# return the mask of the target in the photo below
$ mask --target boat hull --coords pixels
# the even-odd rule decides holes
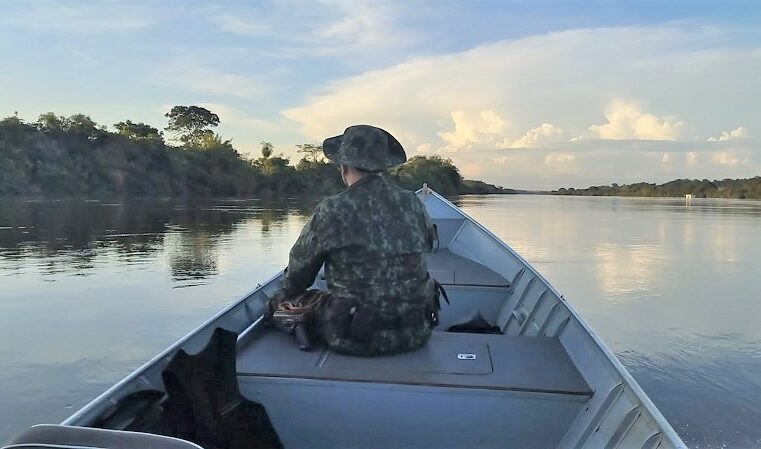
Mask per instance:
[[[430,272],[446,287],[452,303],[441,309],[441,331],[475,310],[500,329],[500,335],[480,335],[438,332],[421,352],[378,359],[343,358],[324,349],[302,354],[289,341],[265,328],[262,318],[267,297],[279,288],[282,272],[232,304],[64,421],[66,425],[88,426],[118,406],[120,398],[145,389],[163,389],[161,374],[176,351],[200,352],[217,326],[238,333],[238,377],[242,394],[265,405],[286,447],[453,447],[654,448],[683,448],[683,442],[625,368],[566,300],[530,264],[498,238],[437,193],[423,187],[418,193],[439,231],[439,248],[429,259]],[[324,279],[318,278],[315,287],[326,288]],[[302,423],[296,428],[287,425],[292,422]]]

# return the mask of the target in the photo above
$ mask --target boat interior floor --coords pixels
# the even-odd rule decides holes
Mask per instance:
[[[546,337],[517,337],[506,335],[435,332],[423,348],[409,353],[369,358],[340,355],[324,348],[306,352],[299,351],[291,336],[273,329],[264,329],[260,335],[238,348],[237,361],[238,380],[244,397],[263,405],[285,447],[310,449],[411,447],[444,449],[469,447],[492,448],[555,448],[575,418],[584,408],[592,392],[557,339]]]
[[[429,386],[442,386],[473,389],[506,390],[579,396],[585,400],[592,392],[557,339],[548,337],[519,337],[515,336],[434,332],[428,343],[421,349],[407,353],[369,358],[342,355],[323,348],[305,352],[299,350],[292,337],[273,329],[266,329],[257,337],[238,349],[237,362],[238,376],[251,377],[289,378]]]

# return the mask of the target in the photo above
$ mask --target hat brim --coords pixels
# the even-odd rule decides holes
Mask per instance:
[[[344,134],[323,140],[323,152],[326,158],[332,162],[350,166],[369,171],[379,172],[404,163],[407,159],[405,150],[399,142],[389,133],[382,129],[387,139],[386,156],[377,160],[371,160],[361,161],[351,160],[340,150],[343,142]]]
[[[343,135],[338,135],[324,140],[323,145],[323,152],[326,158],[335,163],[339,164],[344,163],[338,160],[339,151],[342,141]]]

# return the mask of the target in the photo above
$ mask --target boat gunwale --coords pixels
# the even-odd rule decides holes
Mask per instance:
[[[77,422],[85,417],[89,413],[94,410],[104,402],[111,401],[110,397],[132,382],[139,379],[144,373],[160,362],[172,355],[193,337],[206,329],[219,319],[267,287],[274,282],[279,280],[284,271],[280,271],[263,283],[262,283],[245,295],[232,303],[208,319],[181,338],[147,361],[138,368],[127,375],[118,382],[97,396],[63,421],[62,420],[61,425],[78,425]],[[254,319],[252,323],[257,322]],[[247,329],[252,326],[250,324]]]

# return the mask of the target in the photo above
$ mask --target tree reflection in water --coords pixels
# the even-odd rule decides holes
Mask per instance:
[[[145,264],[159,257],[166,257],[173,281],[201,280],[218,274],[219,246],[242,225],[257,221],[263,238],[267,238],[273,230],[279,230],[291,215],[308,216],[314,207],[315,202],[243,200],[188,202],[137,200],[120,203],[69,200],[65,201],[0,201],[0,271],[14,271],[35,267],[43,274],[68,274],[86,276],[104,264],[115,263],[130,265]]]

